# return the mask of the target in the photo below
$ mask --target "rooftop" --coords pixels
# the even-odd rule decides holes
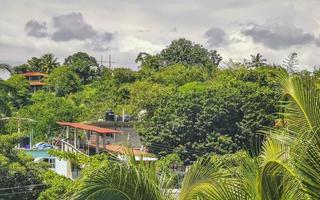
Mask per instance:
[[[20,74],[24,76],[26,77],[37,76],[47,76],[47,74],[46,73],[34,72],[28,72]]]
[[[42,86],[46,85],[46,83],[38,81],[31,81],[30,84],[32,86]]]
[[[92,131],[94,132],[103,134],[116,133],[120,134],[124,132],[122,131],[116,130],[104,128],[99,127],[91,125],[83,124],[79,123],[65,122],[57,122],[59,125],[64,126],[68,126],[73,128],[80,129],[88,131]]]

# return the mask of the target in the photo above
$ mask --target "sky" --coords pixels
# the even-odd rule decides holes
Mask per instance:
[[[0,63],[7,63],[13,65],[22,64],[32,57],[38,57],[46,53],[52,53],[56,55],[61,63],[68,56],[79,51],[85,51],[100,61],[102,55],[106,62],[110,53],[114,62],[114,67],[129,67],[133,69],[138,69],[135,60],[140,51],[155,54],[170,44],[173,39],[184,38],[200,44],[209,49],[216,49],[223,58],[223,63],[231,59],[238,61],[249,59],[251,54],[261,53],[270,63],[281,64],[288,55],[294,52],[298,53],[299,68],[313,70],[314,66],[320,65],[320,0],[314,0],[211,0],[74,0],[0,0]],[[5,75],[0,72],[0,77]]]

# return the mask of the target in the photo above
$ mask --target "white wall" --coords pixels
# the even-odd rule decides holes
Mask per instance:
[[[67,168],[69,168],[68,161],[63,160],[59,160],[57,157],[55,160],[55,169],[56,173],[57,173],[66,177],[70,177],[67,175],[69,175],[68,171],[71,170]]]

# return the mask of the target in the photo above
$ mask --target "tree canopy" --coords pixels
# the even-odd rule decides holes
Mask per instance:
[[[138,55],[136,62],[141,62],[141,67],[145,67],[155,69],[153,70],[158,70],[164,67],[175,64],[181,64],[201,67],[207,71],[211,72],[218,66],[222,59],[222,57],[218,54],[216,50],[211,50],[205,49],[202,45],[193,43],[192,41],[182,38],[170,42],[172,43],[166,48],[162,50],[159,54],[153,55],[143,52]]]
[[[79,77],[73,70],[66,66],[62,66],[53,70],[50,74],[46,81],[48,84],[48,88],[53,91],[54,91],[57,96],[64,96],[73,92],[75,92],[79,90],[81,86],[80,79]]]
[[[89,83],[93,81],[95,77],[99,75],[99,66],[95,58],[83,52],[79,52],[70,56],[65,59],[64,64],[68,66],[78,74],[80,78],[82,83],[85,84]]]

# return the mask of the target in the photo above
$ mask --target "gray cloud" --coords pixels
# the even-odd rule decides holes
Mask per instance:
[[[91,25],[86,22],[85,21],[81,13],[79,11],[78,13],[72,12],[73,13],[57,16],[52,18],[55,31],[50,34],[50,38],[54,41],[59,42],[74,40],[80,40],[85,42],[84,45],[85,47],[95,51],[105,51],[109,49],[109,42],[113,40],[114,36],[114,33],[104,32],[99,32],[93,29]],[[25,25],[25,29],[28,35],[40,38],[41,37],[45,37],[49,35],[47,31],[46,23],[42,21],[42,23],[32,20]]]
[[[317,39],[316,37],[315,44],[320,47],[320,37],[319,35]]]
[[[74,12],[69,14],[57,16],[53,18],[53,24],[56,29],[57,30],[53,33],[51,38],[55,41],[67,41],[76,39],[79,40],[83,40],[91,38],[97,35],[97,31],[93,30],[92,26],[86,23],[83,18],[82,14],[80,12],[76,13]]]
[[[213,27],[206,31],[205,35],[207,39],[207,42],[210,47],[216,47],[220,46],[224,43],[226,38],[226,34],[225,31],[219,28]]]
[[[109,47],[108,43],[113,40],[114,36],[114,34],[113,33],[105,32],[106,33],[96,35],[96,36],[85,43],[85,47],[89,48],[95,51],[106,51],[110,49],[110,45]]]
[[[25,30],[27,34],[27,35],[32,36],[38,38],[42,38],[48,36],[46,23],[44,22],[40,22],[33,20],[29,20],[25,25]]]
[[[303,45],[314,42],[316,40],[313,34],[307,33],[302,29],[294,26],[290,26],[285,24],[281,25],[277,24],[276,25],[264,26],[254,24],[250,27],[240,32],[247,36],[251,37],[254,42],[260,43],[270,48],[275,49],[281,49],[286,48],[297,45]]]

